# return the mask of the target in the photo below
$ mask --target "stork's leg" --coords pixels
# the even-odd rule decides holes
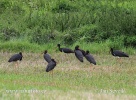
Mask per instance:
[[[119,57],[117,57],[117,61],[116,62],[120,64],[121,60],[121,58]]]
[[[16,74],[17,72],[17,62],[14,62],[14,70]]]
[[[90,64],[90,71],[92,71],[92,64]]]
[[[119,58],[117,56],[116,60],[116,64],[119,63]]]
[[[92,62],[90,65],[90,71],[94,70],[95,68],[94,69]]]
[[[52,73],[52,79],[53,77],[53,70],[51,71]]]
[[[122,59],[120,57],[120,62],[122,65]]]
[[[16,71],[16,63],[14,62],[13,61],[14,65],[14,71]]]
[[[121,66],[122,62],[122,59],[120,57],[119,59],[119,63]]]
[[[51,77],[51,72],[50,70],[48,76]]]
[[[67,62],[68,60],[67,59],[67,55],[68,54],[64,53],[64,57],[62,61],[66,60],[65,61]]]
[[[48,77],[50,77],[51,72],[49,72]]]
[[[119,62],[120,64],[121,60],[119,57]]]
[[[16,63],[16,73],[18,73],[18,60]]]
[[[17,60],[17,74],[19,70],[19,64]]]
[[[94,65],[93,67],[93,71],[95,69]]]
[[[49,72],[49,77],[53,76],[52,75],[52,71]]]
[[[18,60],[17,63],[17,70],[19,68],[18,64]]]
[[[66,58],[63,58],[67,60],[66,55],[66,53],[64,53],[64,57]]]

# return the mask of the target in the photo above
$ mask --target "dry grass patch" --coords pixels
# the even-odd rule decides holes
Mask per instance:
[[[116,100],[121,99],[132,99],[136,97],[129,95],[130,94],[135,94],[136,92],[136,84],[135,80],[136,78],[135,74],[136,70],[136,66],[135,59],[136,61],[136,56],[130,56],[130,58],[124,58],[122,59],[122,63],[118,63],[114,57],[110,55],[94,55],[95,58],[97,62],[97,64],[91,72],[90,69],[90,63],[85,59],[84,58],[84,63],[82,63],[76,59],[75,55],[73,54],[66,55],[63,53],[56,53],[51,54],[52,58],[56,59],[57,63],[57,65],[55,69],[54,70],[54,74],[53,79],[50,74],[45,72],[45,69],[47,65],[46,61],[43,58],[43,54],[39,53],[23,53],[24,59],[20,62],[19,63],[19,67],[17,73],[15,73],[14,67],[14,63],[9,63],[7,62],[9,58],[13,53],[8,53],[4,52],[6,53],[0,53],[1,58],[0,59],[0,74],[1,72],[0,78],[1,84],[0,88],[5,91],[6,89],[17,90],[28,89],[26,90],[32,89],[45,90],[49,91],[44,95],[48,95],[47,97],[43,96],[41,96],[41,100],[42,98],[49,99],[54,99],[58,97],[59,100],[63,99],[70,100],[68,99],[82,100],[86,99],[88,100],[92,99],[97,100],[101,99],[105,100],[112,97],[112,98]],[[116,94],[112,93],[100,93],[100,89],[107,90],[119,90],[124,89],[125,91],[123,94],[117,93]],[[29,99],[36,98],[40,99],[39,98],[38,96],[42,94],[19,94],[21,93],[15,95],[20,96],[18,97],[21,98],[26,95]],[[6,94],[1,93],[1,94],[5,99],[7,95],[13,99],[15,99],[14,98],[10,96],[15,94]],[[55,95],[54,91],[56,91]]]

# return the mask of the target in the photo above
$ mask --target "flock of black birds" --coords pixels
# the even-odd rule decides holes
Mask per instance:
[[[76,47],[75,45],[75,50],[72,50],[68,48],[62,48],[61,49],[60,44],[57,45],[60,52],[69,53],[74,53],[77,59],[81,62],[83,62],[83,60],[84,56],[87,60],[88,61],[92,64],[96,65],[96,62],[94,58],[89,52],[88,50],[86,51],[85,51],[81,49],[80,49],[78,45]],[[46,72],[52,71],[52,75],[53,74],[53,70],[55,67],[57,63],[56,62],[53,58],[52,59],[50,55],[49,55],[47,50],[44,51],[44,56],[43,56],[45,60],[46,60],[48,64],[46,68]],[[113,48],[110,48],[110,51],[113,56],[118,57],[129,57],[128,54],[125,53],[119,50],[113,50]],[[9,62],[16,62],[19,60],[21,61],[23,56],[21,52],[19,54],[15,54],[12,56],[11,57],[8,61]],[[19,64],[17,62],[16,66]]]

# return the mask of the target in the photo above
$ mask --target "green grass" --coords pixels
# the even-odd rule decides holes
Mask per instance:
[[[23,58],[22,62],[19,63],[19,68],[17,72],[15,72],[14,68],[14,64],[10,63],[7,62],[8,58],[12,55],[12,53],[8,53],[4,52],[6,53],[0,53],[1,58],[0,59],[0,86],[1,90],[0,94],[3,100],[4,99],[11,99],[10,100],[18,98],[23,98],[24,96],[28,99],[36,98],[39,99],[43,98],[46,99],[53,99],[57,98],[61,100],[66,98],[67,100],[72,99],[76,99],[80,100],[91,98],[93,98],[97,100],[100,100],[100,98],[107,99],[111,97],[109,96],[113,96],[113,100],[119,98],[123,100],[124,99],[132,99],[136,98],[134,95],[136,95],[136,80],[135,82],[136,77],[135,74],[136,70],[136,66],[135,59],[136,61],[136,56],[134,56],[130,55],[130,58],[123,58],[122,60],[122,64],[118,63],[114,57],[110,55],[97,54],[93,54],[97,62],[97,66],[93,66],[95,69],[90,72],[90,63],[85,60],[84,59],[84,63],[80,63],[75,57],[73,54],[68,55],[64,56],[66,55],[62,53],[51,53],[51,56],[56,59],[57,63],[57,65],[55,69],[54,70],[54,75],[53,77],[48,73],[45,72],[45,68],[47,64],[43,59],[43,55],[36,53],[23,53],[24,58]],[[20,93],[21,90],[28,90],[26,91],[34,90],[45,91],[45,93]],[[7,93],[7,90],[16,90],[19,92],[15,92]],[[120,91],[122,92],[117,92]]]
[[[11,52],[28,51],[26,52],[42,52],[47,49],[48,50],[52,52],[55,50],[51,50],[56,48],[53,47],[53,43],[48,43],[48,45],[44,44],[45,45],[39,45],[35,43],[31,43],[27,41],[23,40],[24,41],[18,40],[11,40],[13,41],[1,42],[0,43],[0,50],[6,52],[6,51]]]
[[[87,0],[80,1],[76,0],[54,0],[50,1],[46,0],[35,0],[31,1],[23,0],[1,0],[0,3],[0,72],[0,100],[19,100],[30,99],[61,100],[91,100],[89,99],[100,100],[118,99],[127,100],[136,100],[136,65],[135,60],[136,62],[135,33],[135,19],[136,1],[134,0],[128,1],[130,0],[112,0],[108,1],[104,0],[100,1],[92,0],[91,1]],[[94,66],[95,69],[90,72],[90,64],[84,59],[84,63],[80,63],[75,57],[74,54],[67,55],[60,53],[57,47],[57,43],[61,43],[61,47],[68,47],[74,50],[75,46],[79,45],[81,49],[88,50],[93,54],[97,62],[97,66]],[[42,51],[47,50],[57,62],[57,66],[54,70],[54,75],[53,79],[50,74],[45,72],[45,68],[47,65],[43,58]],[[129,54],[131,58],[123,58],[121,65],[109,52],[111,46],[115,49],[121,50]],[[19,63],[19,67],[17,72],[15,71],[13,63],[9,63],[7,62],[10,56],[21,51],[22,51],[24,59]],[[45,93],[28,93],[29,90],[34,90],[45,91]],[[27,92],[21,93],[21,90],[27,90]]]
[[[66,47],[70,48],[74,50],[76,45],[78,45],[84,50],[88,50],[91,52],[89,53],[100,54],[109,54],[110,47],[115,48],[113,49],[121,50],[129,54],[134,54],[132,55],[136,54],[136,52],[135,48],[131,47],[124,47],[122,43],[118,42],[117,40],[113,42],[110,40],[105,41],[107,42],[87,42],[89,43],[81,41],[80,42],[78,41],[71,45],[67,45],[62,42],[63,43],[61,43],[57,41],[53,41],[49,43],[45,43],[40,45],[35,43],[30,43],[30,42],[26,40],[14,39],[16,40],[12,40],[5,42],[0,42],[0,51],[5,52],[21,52],[19,51],[26,52],[38,52],[36,53],[43,52],[44,50],[48,50],[50,53],[59,52],[57,45],[59,43],[60,43],[62,48],[65,47]]]

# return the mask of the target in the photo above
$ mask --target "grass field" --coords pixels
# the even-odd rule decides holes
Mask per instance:
[[[57,65],[55,69],[54,70],[54,76],[52,77],[50,73],[46,73],[45,70],[47,64],[44,60],[43,58],[43,54],[37,53],[23,53],[23,60],[19,63],[19,67],[17,72],[15,72],[13,63],[9,63],[7,62],[9,58],[13,53],[1,52],[0,55],[0,90],[1,88],[0,95],[0,99],[7,100],[13,100],[17,99],[20,100],[24,99],[24,98],[33,100],[33,99],[60,100],[93,100],[91,99],[98,100],[110,100],[108,99],[115,100],[121,100],[119,99],[126,100],[135,100],[136,98],[136,74],[135,76],[136,70],[136,55],[130,55],[130,58],[124,58],[122,59],[122,63],[119,63],[116,58],[115,58],[111,55],[104,55],[102,54],[98,55],[94,55],[95,58],[97,62],[97,64],[91,72],[90,69],[90,64],[84,58],[84,63],[79,62],[75,57],[74,54],[64,55],[66,54],[60,53],[51,53],[51,56],[57,61]]]
[[[28,99],[32,100],[37,99],[42,100],[110,100],[136,100],[136,34],[136,0],[50,0],[0,0],[0,100],[21,100]],[[79,62],[76,58],[74,54],[67,55],[59,52],[60,51],[56,47],[59,42],[62,46],[68,47],[74,49],[76,45],[80,45],[83,50],[90,50],[96,60],[97,64],[96,66],[93,66],[93,70],[90,71],[90,64],[85,58],[83,63]],[[45,70],[47,64],[43,57],[42,53],[45,49],[49,51],[49,54],[57,61],[57,65],[54,70],[54,74],[53,78],[50,73],[46,73]],[[23,52],[23,59],[20,63],[16,71],[14,67],[15,63],[8,63],[8,59],[16,52],[21,51]],[[128,58],[123,58],[121,62],[117,61],[120,59],[114,57],[108,52],[111,47],[115,49],[121,50],[129,54],[131,56]]]

